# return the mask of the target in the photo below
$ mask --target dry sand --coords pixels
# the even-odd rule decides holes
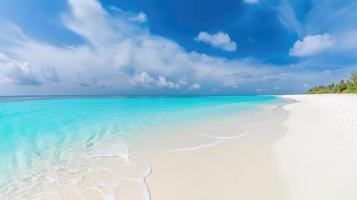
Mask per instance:
[[[265,106],[257,113],[251,112],[243,117],[230,117],[197,127],[190,127],[177,133],[142,139],[143,144],[137,141],[136,151],[123,151],[117,143],[111,152],[109,146],[102,147],[105,152],[97,152],[90,156],[76,159],[64,166],[55,166],[24,183],[11,185],[6,190],[4,200],[25,199],[104,200],[118,199],[129,200],[218,200],[224,199],[261,200],[357,200],[357,95],[298,95],[296,96],[281,96],[291,103]],[[117,151],[127,153],[118,155]]]
[[[274,112],[270,122],[252,127],[249,134],[239,138],[228,140],[211,147],[193,150],[163,154],[152,162],[152,175],[146,179],[150,189],[151,199],[158,200],[238,199],[251,200],[287,200],[291,199],[302,200],[335,200],[339,199],[348,200],[357,199],[357,95],[299,95],[282,97],[297,102],[288,104]],[[221,127],[224,133],[225,127]]]
[[[284,96],[298,101],[297,103],[286,105],[284,108],[290,113],[288,119],[283,123],[288,129],[287,134],[279,140],[275,148],[281,170],[284,175],[289,187],[291,199],[302,200],[317,200],[321,199],[326,200],[348,200],[357,199],[357,95],[301,95],[297,96]]]

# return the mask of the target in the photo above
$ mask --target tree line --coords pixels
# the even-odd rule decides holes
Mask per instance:
[[[341,81],[337,83],[333,83],[329,85],[325,86],[318,86],[310,89],[305,93],[310,94],[316,94],[335,93],[357,93],[357,72],[353,72],[351,75],[349,80],[341,80]]]

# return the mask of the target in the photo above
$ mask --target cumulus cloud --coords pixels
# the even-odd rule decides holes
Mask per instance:
[[[28,37],[16,26],[6,29],[2,29],[3,32],[10,32],[5,38],[8,42],[6,49],[14,58],[28,62],[32,69],[29,77],[38,77],[41,82],[46,83],[41,89],[45,91],[53,91],[64,90],[79,91],[98,92],[115,91],[119,92],[128,91],[136,91],[135,87],[145,88],[154,87],[165,89],[187,89],[194,83],[198,81],[202,84],[206,84],[225,87],[226,78],[227,74],[236,73],[243,70],[247,73],[254,73],[259,64],[251,64],[244,61],[234,60],[228,61],[222,58],[209,56],[195,52],[188,52],[176,43],[168,39],[150,34],[147,29],[136,25],[125,15],[115,16],[110,16],[98,2],[93,0],[69,0],[70,12],[62,14],[63,25],[88,41],[80,45],[60,47]],[[95,17],[90,13],[96,13]],[[43,66],[51,66],[44,69]]]
[[[162,76],[159,76],[158,79],[158,86],[161,87],[166,88],[170,88],[179,89],[180,87],[180,85],[176,83],[174,83],[170,81],[166,80],[166,78]]]
[[[9,69],[8,73],[8,77],[12,79],[16,84],[21,85],[40,85],[41,83],[35,76],[32,72],[32,68],[31,67],[28,63],[24,63],[23,65],[14,65]]]
[[[130,18],[130,20],[136,22],[140,23],[144,23],[147,22],[147,15],[145,13],[141,12],[140,12],[135,16]]]
[[[236,51],[237,47],[236,43],[235,42],[231,40],[230,36],[228,34],[221,31],[215,34],[210,34],[206,32],[202,31],[201,31],[196,38],[193,39],[196,41],[198,41],[203,42],[212,46],[216,48],[219,48],[223,50],[231,52]]]
[[[187,85],[188,83],[187,79],[184,77],[182,78],[180,78],[178,82],[180,85]]]
[[[294,65],[282,68],[273,65],[265,64],[253,59],[227,59],[220,57],[209,56],[195,51],[189,52],[172,40],[151,34],[145,25],[140,25],[130,19],[132,13],[112,16],[96,0],[68,0],[69,11],[61,14],[64,27],[83,38],[85,42],[73,45],[59,46],[33,38],[22,32],[20,27],[12,24],[4,26],[0,30],[0,62],[0,93],[13,94],[22,94],[27,93],[38,94],[140,94],[157,89],[164,94],[172,92],[176,94],[183,94],[189,90],[208,94],[212,91],[227,92],[233,88],[237,91],[253,94],[255,89],[271,84],[282,85],[288,89],[287,83],[293,86],[295,82],[309,82],[322,74],[313,75],[309,72],[294,71]],[[232,51],[236,49],[236,45],[227,34],[222,32],[206,37],[203,32],[203,37],[219,48]],[[27,89],[24,85],[31,86],[31,91]]]
[[[244,3],[249,4],[258,4],[259,2],[259,0],[244,0]]]
[[[167,80],[167,78],[159,75],[157,78],[155,78],[146,72],[142,72],[133,76],[132,80],[131,78],[131,83],[136,86],[139,86],[147,88],[154,87],[165,88],[178,89],[180,88],[180,84],[179,83],[175,83],[171,81]]]
[[[189,86],[191,87],[187,88],[190,90],[196,90],[201,88],[201,85],[197,83],[195,83]]]
[[[131,83],[136,86],[151,87],[154,82],[155,82],[154,78],[150,76],[147,72],[144,72],[134,75],[132,79],[131,78]]]
[[[301,40],[296,41],[292,48],[290,48],[289,54],[292,56],[304,57],[307,56],[313,56],[324,52],[333,47],[334,43],[334,41],[332,37],[328,34],[324,34],[320,35],[311,35],[307,36]]]
[[[356,35],[357,31],[357,27],[355,20],[357,17],[357,12],[352,12],[357,9],[357,2],[353,0],[346,0],[344,4],[339,4],[334,0],[315,1],[308,10],[303,11],[299,8],[305,3],[296,1],[294,2],[284,0],[280,2],[279,6],[277,8],[279,18],[281,23],[291,32],[296,33],[301,38],[305,36],[316,36],[317,32],[323,35],[328,32],[329,38],[325,36],[327,39],[327,45],[320,47],[320,46],[310,53],[305,53],[309,51],[301,51],[306,48],[301,48],[301,50],[292,50],[295,48],[291,46],[290,55],[304,58],[299,62],[313,63],[312,67],[316,67],[323,68],[323,66],[344,67],[355,64],[357,60],[357,39]],[[300,39],[301,46],[304,40]],[[321,56],[313,56],[319,54]]]
[[[42,84],[38,77],[36,77],[32,71],[32,68],[28,62],[19,62],[11,59],[6,55],[5,54],[0,52],[0,75],[4,77],[3,81],[7,81],[12,82],[17,85],[38,85]]]

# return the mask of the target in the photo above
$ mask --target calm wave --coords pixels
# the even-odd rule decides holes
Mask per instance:
[[[33,168],[44,163],[51,165],[61,162],[65,162],[68,156],[73,152],[92,148],[103,141],[113,141],[113,143],[152,135],[169,134],[168,128],[178,128],[204,121],[248,111],[263,103],[274,102],[278,98],[271,96],[215,96],[211,97],[174,97],[144,98],[120,98],[110,97],[102,98],[98,97],[92,98],[81,97],[71,98],[67,97],[49,98],[28,98],[13,97],[0,99],[0,180],[2,184],[15,175],[24,176],[29,173],[34,173]]]

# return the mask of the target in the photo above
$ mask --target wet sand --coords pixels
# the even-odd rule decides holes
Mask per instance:
[[[152,162],[152,173],[147,182],[150,189],[152,199],[162,200],[163,199],[207,199],[264,199],[285,200],[290,198],[286,181],[280,169],[274,148],[275,143],[285,134],[286,129],[281,122],[287,117],[288,113],[280,108],[276,108],[273,112],[268,121],[258,123],[249,127],[248,133],[241,137],[229,139],[217,145],[199,149],[174,152],[167,154],[163,154]],[[232,126],[220,126],[223,133],[226,130],[232,130]]]
[[[285,101],[278,104],[266,105],[259,110],[242,116],[234,116],[197,126],[189,126],[170,134],[142,137],[127,147],[115,141],[108,141],[108,145],[98,146],[95,151],[80,154],[72,160],[34,174],[30,179],[26,179],[5,189],[3,199],[67,199],[88,199],[161,200],[233,199],[256,200],[334,200],[338,199],[349,200],[357,200],[357,95],[298,95],[296,96],[282,96]]]
[[[283,96],[286,100],[293,101],[274,111],[269,122],[258,126],[252,126],[247,134],[243,137],[227,140],[214,146],[199,149],[163,154],[152,162],[152,173],[147,182],[150,189],[151,197],[156,200],[208,199],[283,200],[315,200],[319,199],[330,200],[342,199],[347,200],[357,200],[357,95],[297,95],[295,96]],[[230,129],[226,126],[221,126],[222,133]]]

